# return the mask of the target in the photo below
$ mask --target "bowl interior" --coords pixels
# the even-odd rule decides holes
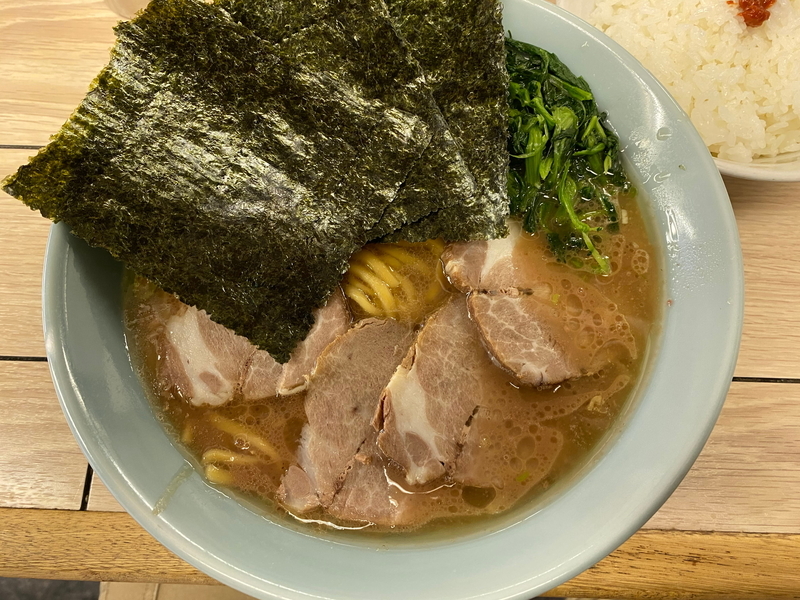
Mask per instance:
[[[722,180],[702,141],[678,106],[644,68],[604,35],[547,2],[505,0],[505,25],[514,37],[550,49],[588,81],[622,141],[627,162],[649,201],[650,222],[661,256],[667,298],[660,347],[623,425],[579,476],[541,502],[521,508],[503,520],[492,520],[457,538],[442,536],[402,541],[386,537],[316,536],[267,518],[207,484],[187,464],[154,415],[129,360],[122,327],[122,266],[104,252],[87,246],[60,224],[53,227],[48,245],[44,281],[45,342],[56,389],[71,428],[97,473],[127,511],[169,549],[215,578],[256,597],[376,599],[527,598],[547,590],[598,561],[642,525],[667,498],[696,458],[718,415],[732,375],[741,329],[743,299],[741,255],[735,223]],[[168,488],[174,492],[166,503],[158,503]],[[655,137],[666,128],[672,135]]]

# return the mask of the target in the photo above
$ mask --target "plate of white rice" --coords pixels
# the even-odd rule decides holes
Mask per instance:
[[[737,2],[722,0],[557,0],[557,4],[587,21],[611,37],[637,58],[668,90],[686,112],[704,140],[723,174],[753,179],[784,181],[800,180],[800,0],[777,0],[769,9],[770,17],[759,27],[747,27]]]

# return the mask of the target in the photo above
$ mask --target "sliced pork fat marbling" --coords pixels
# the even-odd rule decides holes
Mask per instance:
[[[408,494],[390,482],[386,470],[386,460],[381,454],[376,445],[377,432],[372,431],[345,468],[342,482],[327,510],[331,516],[344,520],[391,526],[405,525],[420,520],[425,513],[427,498]],[[295,514],[302,514],[320,506],[320,502],[311,479],[300,467],[293,465],[287,471],[278,492],[278,500]]]
[[[300,466],[310,478],[321,504],[326,507],[331,503],[358,451],[371,431],[371,421],[375,413],[381,393],[410,347],[413,339],[413,328],[393,320],[368,319],[360,322],[328,346],[320,357],[306,393],[305,406],[308,422],[304,428],[298,453]],[[283,494],[287,497],[298,496],[290,487],[291,481],[284,479]]]
[[[476,242],[459,242],[448,245],[442,256],[442,261],[447,278],[460,291],[467,293],[477,290],[498,290],[521,285],[519,269],[514,262],[514,250],[523,232],[517,220],[508,220],[509,237]]]
[[[241,396],[244,401],[252,401],[276,396],[278,392],[278,383],[284,370],[284,366],[276,362],[269,353],[252,347],[253,352],[246,367],[241,386]]]
[[[231,400],[238,389],[246,366],[255,349],[246,338],[237,335],[211,320],[206,313],[193,307],[182,306],[165,322],[165,332],[161,347],[161,378],[174,381],[180,394],[196,405],[220,405]]]
[[[583,374],[589,369],[591,356],[586,350],[579,348],[574,335],[570,335],[552,302],[542,301],[532,295],[501,293],[472,293],[468,299],[469,311],[488,348],[499,363],[510,371],[524,384],[539,386],[557,383]]]
[[[576,271],[565,266],[546,261],[537,255],[537,245],[523,233],[518,222],[509,222],[510,236],[504,239],[471,244],[450,244],[443,256],[444,267],[450,281],[469,296],[470,315],[476,323],[487,348],[501,365],[513,373],[522,383],[536,386],[549,385],[594,372],[601,367],[617,349],[624,349],[633,360],[637,355],[636,344],[625,316],[618,309],[597,287],[588,285],[582,278],[595,275]]]
[[[280,486],[276,494],[279,501],[294,512],[302,514],[319,506],[319,501],[314,484],[311,479],[305,471],[296,465],[291,465],[284,475]]]
[[[376,435],[375,431],[363,445],[328,511],[333,516],[340,519],[384,526],[399,527],[422,524],[440,517],[453,516],[448,509],[458,502],[454,496],[457,492],[450,483],[430,486],[424,490],[413,491],[408,489],[398,468],[384,457],[376,445]],[[483,509],[462,501],[460,508],[463,514],[480,514]]]
[[[308,336],[297,348],[285,365],[278,364],[267,352],[258,350],[247,339],[212,321],[205,312],[179,303],[174,297],[164,294],[154,297],[154,314],[170,310],[164,321],[164,332],[159,342],[161,359],[159,368],[163,381],[171,381],[179,393],[196,405],[220,405],[232,400],[239,391],[243,400],[249,401],[299,392],[305,388],[318,356],[330,343],[347,330],[350,322],[350,316],[342,293],[338,290],[325,306],[316,311],[316,321]]]
[[[520,293],[513,289],[505,292],[471,294],[468,301],[470,313],[480,332],[488,349],[500,364],[514,374],[522,383],[537,386],[556,384],[568,379],[595,372],[608,362],[613,353],[620,351],[633,360],[637,355],[635,340],[626,319],[608,299],[598,292],[580,285],[579,279],[568,293],[543,298],[531,293]]]
[[[465,296],[459,295],[454,297],[426,322],[415,343],[383,392],[380,409],[375,420],[376,428],[380,430],[378,445],[385,454],[404,468],[408,485],[421,485],[443,475],[456,458],[465,427],[481,397],[486,371],[494,368],[468,315]]]
[[[377,446],[377,432],[373,431],[365,441],[348,470],[342,486],[335,496],[328,510],[331,515],[340,519],[393,526],[404,525],[420,520],[425,513],[425,499],[414,495],[407,494],[391,483],[387,475],[384,458],[380,453]]]

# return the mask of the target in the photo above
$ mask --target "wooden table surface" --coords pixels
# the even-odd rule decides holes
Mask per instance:
[[[746,298],[744,334],[734,379],[723,412],[702,454],[677,491],[643,529],[597,565],[552,592],[556,595],[632,598],[678,597],[709,598],[800,597],[800,342],[800,271],[792,232],[800,221],[800,183],[769,184],[725,179],[739,226],[745,262]],[[208,582],[212,580],[167,551],[126,515],[92,472],[66,425],[49,376],[42,337],[40,296],[42,260],[50,222],[0,192],[0,542],[0,576],[85,579],[119,581]],[[83,96],[91,80],[107,60],[117,17],[101,2],[85,0],[0,0],[0,178],[13,171],[57,130]]]

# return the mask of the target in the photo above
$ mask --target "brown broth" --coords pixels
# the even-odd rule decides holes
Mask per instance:
[[[662,272],[634,199],[619,199],[628,221],[621,229],[623,233],[601,240],[614,269],[611,275],[604,277],[555,262],[542,237],[525,235],[514,250],[514,261],[522,268],[534,268],[542,280],[550,282],[552,298],[562,302],[575,301],[577,289],[585,285],[601,291],[625,315],[639,354],[634,361],[619,347],[610,350],[611,361],[600,372],[550,388],[540,389],[517,385],[515,378],[499,367],[491,365],[484,374],[496,391],[492,409],[481,416],[487,434],[481,443],[493,466],[493,485],[479,487],[462,485],[445,477],[421,489],[409,490],[417,495],[416,501],[427,515],[424,521],[407,527],[371,527],[379,531],[429,530],[450,523],[463,523],[480,515],[496,514],[533,499],[587,461],[602,438],[615,423],[646,367],[646,350],[656,331],[660,316]],[[178,301],[137,279],[126,293],[126,319],[132,355],[159,414],[191,454],[202,466],[204,453],[220,449],[250,458],[242,462],[213,462],[211,477],[263,504],[272,513],[287,513],[274,498],[284,472],[295,460],[300,434],[305,422],[304,393],[246,403],[235,400],[221,407],[193,406],[166,382],[157,380],[159,317],[152,309],[154,294],[163,305]],[[278,455],[278,460],[262,460],[247,436],[227,434],[213,421],[227,418],[266,440]],[[338,528],[363,528],[366,523],[339,521],[320,509],[297,518],[305,522],[326,523]],[[414,304],[413,313],[420,323],[450,295],[460,293],[443,283],[443,294],[436,293],[427,311]],[[387,475],[398,482],[403,481],[399,468],[385,461]],[[420,249],[405,245],[405,250],[421,256],[430,252],[430,245]],[[576,335],[585,331],[586,318],[575,320]],[[429,289],[432,279],[412,282],[421,290]],[[352,304],[355,318],[365,316],[363,310]],[[582,302],[591,306],[591,290]]]

